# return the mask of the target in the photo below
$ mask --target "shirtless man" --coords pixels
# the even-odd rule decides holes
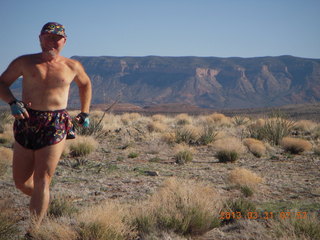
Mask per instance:
[[[59,160],[63,151],[65,142],[67,138],[74,138],[71,118],[66,110],[70,85],[73,80],[78,84],[81,106],[81,112],[76,119],[82,126],[87,126],[89,122],[89,110],[91,99],[91,82],[84,69],[78,61],[66,58],[60,55],[60,53],[66,43],[66,36],[64,27],[60,23],[51,22],[44,25],[39,36],[42,53],[21,56],[14,60],[0,77],[0,99],[10,104],[12,114],[15,118],[14,129],[14,135],[15,139],[13,161],[13,177],[16,187],[24,193],[31,197],[30,206],[31,216],[36,219],[36,225],[40,224],[47,211],[49,203],[49,186]],[[13,95],[9,88],[14,81],[23,75],[22,101],[17,100]]]

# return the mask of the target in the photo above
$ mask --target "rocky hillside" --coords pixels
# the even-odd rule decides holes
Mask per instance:
[[[320,59],[310,59],[287,56],[272,57],[240,58],[194,57],[161,57],[157,56],[137,57],[82,57],[76,56],[72,58],[79,60],[83,64],[93,83],[93,104],[110,102],[121,92],[121,101],[142,106],[169,103],[181,103],[210,108],[242,108],[265,107],[293,104],[312,103],[320,101]],[[71,90],[71,97],[70,104],[77,104],[78,98],[76,99],[77,91],[74,85]]]

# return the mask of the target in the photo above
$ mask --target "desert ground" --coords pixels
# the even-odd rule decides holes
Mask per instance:
[[[157,114],[129,113],[113,114],[96,110],[91,113],[91,126],[86,131],[77,126],[78,134],[76,140],[68,140],[51,185],[51,203],[48,214],[41,228],[34,231],[34,239],[68,239],[72,240],[93,239],[144,239],[148,240],[173,239],[219,240],[226,239],[320,239],[320,123],[315,119],[291,118],[280,112],[256,115],[241,113],[241,115],[216,113],[192,115],[184,113],[180,114]],[[15,189],[11,174],[11,166],[13,138],[11,127],[13,119],[3,110],[0,114],[0,219],[0,239],[22,239],[29,224],[28,204],[30,199]],[[74,117],[77,113],[72,111]]]

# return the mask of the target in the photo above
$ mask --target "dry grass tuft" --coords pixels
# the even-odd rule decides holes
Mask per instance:
[[[96,150],[99,144],[93,137],[89,136],[82,136],[78,135],[75,140],[72,140],[68,141],[68,147],[66,147],[65,152],[68,152],[68,148],[70,152],[70,153],[73,157],[77,157],[86,156],[92,152]]]
[[[176,130],[176,142],[179,143],[183,143],[183,142],[187,144],[196,144],[197,142],[197,141],[201,135],[201,131],[202,131],[201,127],[196,126],[192,125],[186,125]]]
[[[137,113],[125,113],[121,115],[121,121],[124,125],[128,125],[130,123],[140,119],[142,117],[141,114]]]
[[[144,234],[148,234],[155,231],[172,231],[184,235],[190,234],[193,235],[201,234],[211,229],[216,226],[219,213],[221,206],[220,197],[214,189],[204,184],[189,180],[170,178],[164,182],[163,186],[153,195],[146,201],[141,203],[136,209],[133,219],[139,231]]]
[[[192,117],[187,114],[183,113],[184,114],[178,114],[175,118],[177,124],[180,125],[184,125],[191,124],[192,120]]]
[[[161,137],[161,140],[168,144],[174,144],[176,141],[176,132],[169,131],[164,133],[163,133]]]
[[[263,179],[255,173],[247,169],[243,168],[236,168],[230,172],[228,178],[229,182],[240,186],[247,186],[252,188],[256,188],[257,185],[263,181]]]
[[[168,118],[164,115],[160,114],[156,114],[151,117],[153,121],[161,122],[165,122],[167,119]]]
[[[257,157],[261,157],[261,156],[265,155],[266,151],[266,148],[263,142],[259,140],[252,138],[247,138],[243,140],[244,145],[245,145],[252,154]]]
[[[151,121],[153,122],[149,122],[147,125],[147,128],[149,132],[162,132],[166,131],[168,127],[164,123],[156,121]]]
[[[11,149],[3,147],[0,147],[0,176],[4,175],[7,171],[11,164],[13,156],[13,151]]]
[[[245,148],[241,141],[237,138],[233,137],[228,137],[226,138],[220,139],[214,142],[214,146],[217,150],[216,157],[218,158],[219,162],[235,162],[241,154],[245,152]]]
[[[19,231],[17,226],[16,224],[19,220],[15,213],[15,209],[13,209],[12,202],[12,200],[8,199],[1,198],[0,201],[0,240],[11,240],[16,239],[16,235],[17,236]]]
[[[109,201],[102,204],[85,209],[82,213],[77,216],[77,231],[81,240],[88,240],[92,239],[97,240],[123,240],[132,238],[137,234],[134,230],[126,220],[126,218],[129,214],[128,209],[124,206],[114,201]]]
[[[286,137],[282,139],[280,143],[284,150],[293,154],[299,154],[306,151],[310,151],[312,148],[312,144],[308,141],[303,139],[297,138]]]
[[[185,144],[179,144],[175,146],[173,150],[174,152],[174,156],[176,163],[180,164],[184,164],[192,161],[193,159],[193,155],[194,151],[193,148],[192,148]]]
[[[32,232],[33,238],[33,239],[38,240],[74,240],[78,239],[78,236],[75,230],[71,227],[72,223],[71,224],[70,219],[63,218],[57,219],[46,218],[42,224],[41,224],[40,228],[35,230]]]
[[[318,125],[317,123],[310,120],[300,120],[295,123],[294,129],[302,131],[306,133],[310,133],[315,129],[319,126]]]

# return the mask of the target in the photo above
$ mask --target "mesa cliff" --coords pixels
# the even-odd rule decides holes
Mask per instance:
[[[122,102],[130,103],[141,106],[146,106],[155,104],[182,103],[208,108],[248,108],[277,106],[289,104],[315,103],[320,101],[320,59],[309,59],[290,56],[246,58],[188,57],[161,57],[157,56],[137,57],[86,57],[74,56],[73,58],[82,63],[93,83],[93,104],[99,104],[112,101],[120,93]],[[70,104],[77,104],[77,89],[72,85],[70,93]]]

